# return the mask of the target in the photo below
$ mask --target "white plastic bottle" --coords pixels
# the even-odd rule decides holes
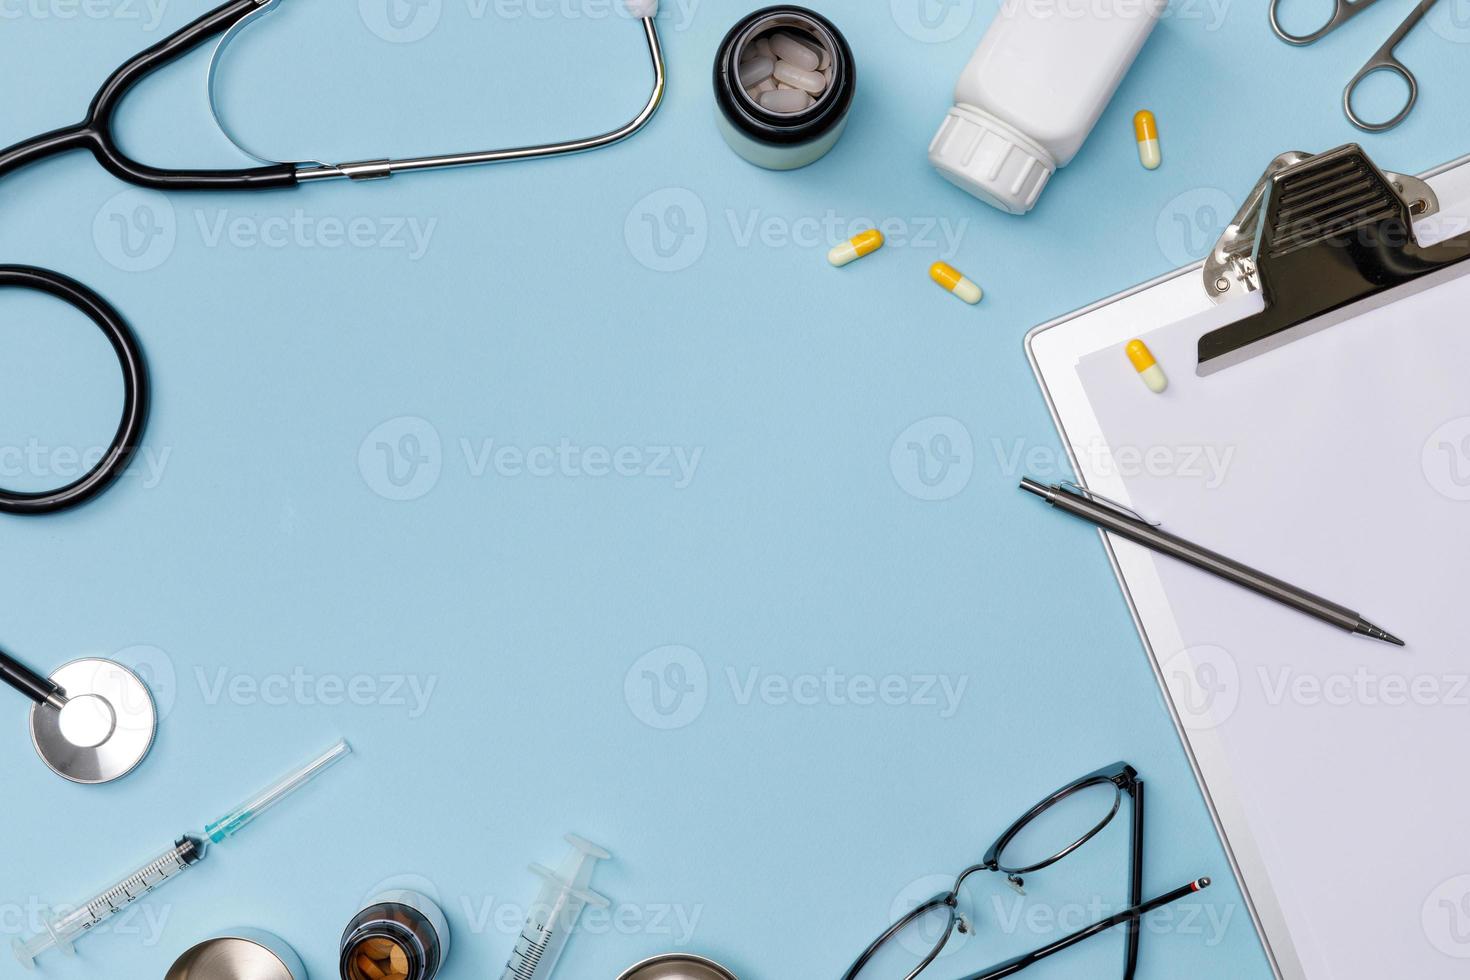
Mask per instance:
[[[954,105],[930,148],[930,161],[944,177],[993,206],[1018,215],[1031,211],[1054,172],[1071,161],[1089,135],[1166,8],[1168,0],[1006,0],[958,82]]]

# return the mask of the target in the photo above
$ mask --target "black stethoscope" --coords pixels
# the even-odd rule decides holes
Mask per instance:
[[[130,158],[120,149],[112,129],[116,112],[124,96],[147,76],[215,37],[221,38],[210,71],[211,104],[224,130],[216,92],[219,61],[227,45],[239,32],[275,6],[276,0],[230,0],[123,64],[103,83],[81,124],[58,129],[0,150],[0,178],[30,164],[70,151],[89,150],[109,173],[128,183],[157,190],[259,190],[290,187],[306,181],[334,178],[361,180],[391,177],[394,173],[548,158],[598,149],[625,140],[645,127],[661,105],[666,87],[666,68],[656,23],[657,0],[626,0],[631,17],[641,23],[654,69],[653,92],[639,114],[622,127],[590,138],[500,150],[339,164],[266,162],[246,169],[188,170],[153,167]],[[127,667],[103,659],[74,660],[46,679],[0,651],[0,679],[32,699],[31,734],[40,757],[59,775],[80,783],[104,783],[130,773],[148,753],[156,734],[157,712],[147,686]],[[36,493],[0,490],[0,514],[43,515],[81,506],[109,487],[124,470],[139,446],[149,409],[149,386],[145,360],[138,340],[118,311],[85,285],[59,273],[24,265],[0,265],[0,285],[46,293],[80,310],[106,335],[123,369],[124,395],[123,415],[108,450],[89,472],[64,487]],[[254,156],[226,130],[225,135],[246,154]]]
[[[565,156],[597,149],[625,140],[645,127],[661,105],[666,87],[666,68],[655,19],[657,0],[626,0],[631,17],[641,23],[654,69],[653,91],[643,109],[626,125],[590,138],[507,149],[336,164],[312,163],[270,163],[243,169],[195,170],[160,168],[136,161],[120,150],[113,128],[116,111],[126,94],[148,76],[211,39],[220,38],[210,70],[210,95],[216,118],[224,125],[215,94],[219,62],[230,40],[275,7],[277,0],[229,0],[120,66],[98,90],[82,123],[50,131],[0,151],[0,178],[30,164],[70,151],[89,150],[109,173],[131,184],[157,190],[261,190],[290,187],[309,181],[334,178],[361,180],[386,178],[398,173]],[[71,278],[41,268],[0,265],[0,285],[41,291],[64,301],[86,314],[107,335],[124,372],[124,406],[122,420],[109,450],[90,472],[68,486],[42,493],[20,493],[0,490],[0,513],[45,514],[80,506],[107,488],[126,466],[137,447],[146,419],[149,395],[146,367],[138,341],[117,311],[94,292]],[[254,157],[227,129],[224,134],[244,152]]]

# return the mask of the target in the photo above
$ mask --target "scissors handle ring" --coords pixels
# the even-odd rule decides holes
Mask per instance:
[[[12,287],[41,292],[67,303],[87,316],[103,331],[117,356],[123,373],[124,403],[122,418],[110,446],[92,469],[66,486],[44,492],[22,492],[0,489],[0,514],[39,515],[68,510],[86,503],[109,487],[126,467],[137,448],[146,422],[149,404],[149,387],[144,357],[136,337],[118,312],[97,294],[79,282],[51,271],[23,265],[0,265],[0,288]]]
[[[1307,34],[1301,35],[1292,34],[1282,25],[1280,12],[1283,0],[1271,0],[1269,7],[1270,22],[1273,32],[1283,41],[1294,46],[1304,46],[1312,44],[1324,38],[1373,4],[1377,0],[1337,0],[1334,11],[1330,19],[1320,28]]]
[[[1359,129],[1371,133],[1382,133],[1393,129],[1402,123],[1414,110],[1419,96],[1419,85],[1413,72],[1392,54],[1376,57],[1365,66],[1349,84],[1344,93],[1344,110],[1350,122]],[[1354,106],[1354,99],[1357,91],[1368,78],[1381,72],[1396,74],[1408,84],[1408,98],[1402,109],[1390,119],[1382,122],[1370,122],[1362,118]]]

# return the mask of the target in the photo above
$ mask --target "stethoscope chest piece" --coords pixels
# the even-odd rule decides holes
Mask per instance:
[[[157,729],[157,709],[148,688],[134,672],[114,662],[98,659],[84,659],[65,664],[49,678],[65,693],[65,701],[58,707],[54,700],[33,704],[30,717],[31,734],[36,750],[45,764],[64,779],[83,784],[107,783],[127,775],[141,763],[151,749]]]

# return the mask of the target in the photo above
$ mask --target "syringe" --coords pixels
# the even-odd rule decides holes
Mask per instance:
[[[45,929],[29,938],[13,940],[14,953],[23,966],[33,969],[35,958],[54,947],[71,956],[75,940],[91,931],[121,910],[161,887],[166,883],[203,860],[211,843],[221,843],[236,834],[256,818],[352,751],[347,742],[340,741],[324,754],[206,826],[202,835],[186,834],[178,839],[174,846],[66,914],[49,916],[44,919]]]
[[[545,881],[507,964],[502,980],[546,980],[551,976],[581,914],[588,905],[599,908],[609,907],[609,900],[589,889],[596,862],[609,859],[611,854],[577,835],[568,834],[565,839],[574,849],[555,872],[536,863],[530,869]]]

